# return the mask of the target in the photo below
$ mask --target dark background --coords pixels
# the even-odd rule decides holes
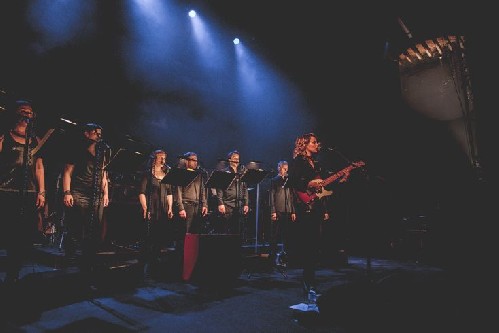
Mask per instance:
[[[257,52],[295,84],[306,99],[307,107],[305,115],[315,119],[314,125],[302,131],[318,133],[324,147],[335,147],[333,152],[321,151],[321,157],[332,170],[346,161],[362,160],[367,163],[366,173],[354,174],[350,187],[343,191],[353,212],[366,212],[356,220],[375,220],[379,225],[390,224],[420,216],[440,221],[442,230],[455,227],[453,219],[459,217],[461,229],[471,221],[460,212],[469,206],[477,181],[491,183],[494,178],[494,102],[493,73],[496,66],[492,50],[495,22],[489,9],[471,5],[410,3],[406,4],[342,4],[319,1],[212,1],[172,1],[182,6],[195,5],[225,28],[237,32]],[[66,143],[64,136],[73,126],[59,122],[62,116],[77,123],[93,121],[104,125],[106,139],[114,146],[139,150],[145,154],[155,147],[166,147],[170,155],[169,161],[175,165],[175,156],[189,150],[199,151],[207,169],[214,168],[216,161],[232,148],[252,146],[247,156],[243,149],[243,162],[254,157],[265,162],[264,168],[274,170],[278,159],[289,159],[295,136],[302,134],[301,128],[275,132],[265,130],[270,139],[258,141],[260,134],[242,136],[226,130],[232,126],[230,122],[224,123],[220,130],[209,132],[210,142],[195,139],[196,132],[166,130],[163,137],[151,138],[147,128],[138,129],[136,119],[142,101],[149,88],[130,81],[124,73],[125,64],[118,59],[120,50],[116,47],[126,28],[115,13],[124,12],[124,1],[102,1],[97,6],[98,13],[91,37],[75,39],[46,52],[37,49],[38,33],[29,23],[26,13],[30,1],[4,1],[0,6],[0,86],[3,100],[26,98],[32,100],[40,116],[38,126],[42,133],[45,128],[61,127],[63,135],[54,146]],[[476,170],[441,122],[430,119],[408,108],[401,99],[397,55],[416,42],[448,34],[466,36],[467,57],[471,74],[481,169]],[[158,97],[168,100],[186,100],[186,93],[178,88]],[[189,101],[187,109],[198,117],[204,117],[195,102]],[[410,39],[398,23],[400,17],[413,35]],[[186,137],[194,137],[189,146],[181,146]],[[279,123],[285,124],[291,120],[279,114]],[[130,170],[141,162],[128,160]],[[286,142],[278,146],[273,143],[283,136]],[[219,106],[203,106],[214,113]],[[63,10],[59,19],[64,21],[65,15]],[[272,118],[271,110],[266,116]]]

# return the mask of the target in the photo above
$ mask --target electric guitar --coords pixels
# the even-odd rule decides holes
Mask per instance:
[[[323,180],[319,178],[313,180],[312,182],[323,182],[322,186],[318,188],[309,188],[306,192],[296,191],[299,200],[306,204],[311,204],[314,200],[322,198],[322,197],[331,195],[334,191],[324,189],[324,187],[328,185],[341,178],[340,182],[344,182],[348,179],[351,170],[364,166],[366,162],[361,161],[355,162]]]

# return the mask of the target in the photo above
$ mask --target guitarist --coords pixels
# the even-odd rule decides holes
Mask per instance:
[[[301,249],[303,270],[302,277],[302,285],[306,295],[312,289],[316,291],[316,280],[315,282],[316,269],[319,259],[319,248],[322,222],[329,220],[329,214],[323,199],[317,198],[311,202],[304,202],[300,200],[298,195],[295,195],[295,209],[296,209],[298,233],[302,238],[300,245]],[[295,145],[293,153],[293,159],[289,167],[289,177],[288,182],[290,186],[295,194],[304,193],[310,191],[319,190],[322,186],[321,182],[316,180],[320,175],[320,167],[313,157],[320,151],[320,144],[317,137],[314,133],[308,133],[298,137],[295,141]]]
[[[38,212],[45,206],[45,171],[43,157],[39,154],[31,154],[32,150],[36,147],[40,139],[36,135],[33,125],[36,117],[30,102],[23,100],[16,100],[12,108],[13,112],[3,124],[9,125],[6,129],[0,133],[0,210],[2,214],[2,239],[0,246],[5,245],[7,252],[7,265],[5,282],[14,283],[18,281],[20,270],[29,257],[32,246]]]

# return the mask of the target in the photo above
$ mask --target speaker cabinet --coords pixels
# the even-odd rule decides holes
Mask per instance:
[[[200,285],[221,286],[227,286],[235,282],[242,272],[242,257],[241,240],[239,234],[202,234],[194,236],[191,242],[186,238],[184,263],[193,268],[191,276],[184,268],[184,280],[189,279],[192,283]],[[198,238],[198,251],[192,248],[196,246],[196,242],[195,238]]]

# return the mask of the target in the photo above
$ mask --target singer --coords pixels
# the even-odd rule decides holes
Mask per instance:
[[[171,184],[162,183],[161,180],[165,177],[168,170],[166,151],[159,149],[154,151],[150,154],[144,170],[142,170],[142,175],[139,187],[139,193],[138,198],[143,212],[144,226],[143,240],[141,246],[141,251],[140,264],[143,265],[144,278],[154,275],[155,266],[154,265],[160,258],[161,248],[173,240],[169,223],[173,217],[173,192]]]
[[[183,254],[183,266],[182,279],[185,281],[189,280],[193,271],[197,259],[199,244],[199,236],[204,226],[203,219],[208,213],[208,207],[207,192],[205,185],[207,175],[199,166],[198,154],[194,152],[187,152],[179,157],[178,168],[187,169],[195,175],[195,178],[188,184],[184,186],[177,186],[174,192],[174,196],[175,206],[178,207],[178,217],[175,221],[175,233],[179,250],[179,254]]]
[[[23,100],[17,100],[12,107],[13,112],[8,114],[9,118],[0,125],[7,127],[0,134],[0,210],[2,214],[3,227],[0,246],[4,245],[7,251],[6,283],[14,283],[18,281],[22,264],[27,261],[31,250],[33,238],[35,234],[39,210],[44,206],[46,197],[45,186],[45,170],[42,156],[38,153],[33,154],[33,150],[40,143],[40,138],[36,136],[32,125],[35,115],[30,102]]]
[[[235,174],[235,178],[228,188],[224,189],[216,189],[218,206],[219,220],[216,230],[220,233],[233,234],[238,234],[242,231],[240,218],[248,214],[249,210],[249,195],[247,183],[240,179],[245,167],[240,167],[240,154],[236,149],[227,153],[227,159],[229,162],[229,166],[221,170]]]
[[[64,242],[64,247],[66,259],[73,263],[76,258],[77,247],[81,247],[81,259],[79,263],[81,273],[90,287],[95,288],[94,279],[96,260],[96,254],[103,241],[103,220],[104,208],[109,205],[108,186],[108,175],[104,167],[110,159],[109,152],[104,145],[97,144],[102,140],[103,127],[94,123],[88,123],[82,126],[83,134],[80,141],[75,145],[77,149],[71,149],[67,155],[62,174],[63,194],[63,202],[65,206],[65,224],[67,232]]]
[[[271,228],[271,239],[270,258],[274,261],[277,266],[286,266],[288,260],[293,257],[290,253],[291,240],[292,230],[292,223],[296,221],[295,205],[293,201],[292,192],[288,185],[288,170],[289,166],[287,161],[282,160],[277,163],[277,168],[278,174],[271,179],[269,195],[269,200],[271,219],[272,223]],[[278,252],[278,244],[280,240],[282,244],[282,249]]]
[[[204,175],[201,171],[198,165],[198,155],[194,152],[186,152],[179,160],[178,167],[187,169],[198,173],[198,174],[191,183],[186,186],[177,186],[175,200],[175,204],[178,208],[178,215],[185,223],[183,226],[183,233],[199,234],[201,232],[202,222],[201,216],[202,217],[206,216],[208,212],[207,193],[204,184],[205,180]]]
[[[312,189],[318,189],[322,187],[322,182],[316,181],[321,175],[321,167],[313,157],[320,151],[320,144],[317,137],[314,133],[308,133],[296,138],[293,153],[293,159],[289,169],[289,179],[288,183],[296,195],[295,205],[297,216],[297,229],[302,241],[300,243],[301,247],[303,272],[303,289],[306,294],[312,290],[316,291],[316,268],[319,263],[321,232],[321,228],[323,221],[329,220],[329,215],[324,197],[311,202],[305,202],[298,199],[298,193],[305,193]]]

